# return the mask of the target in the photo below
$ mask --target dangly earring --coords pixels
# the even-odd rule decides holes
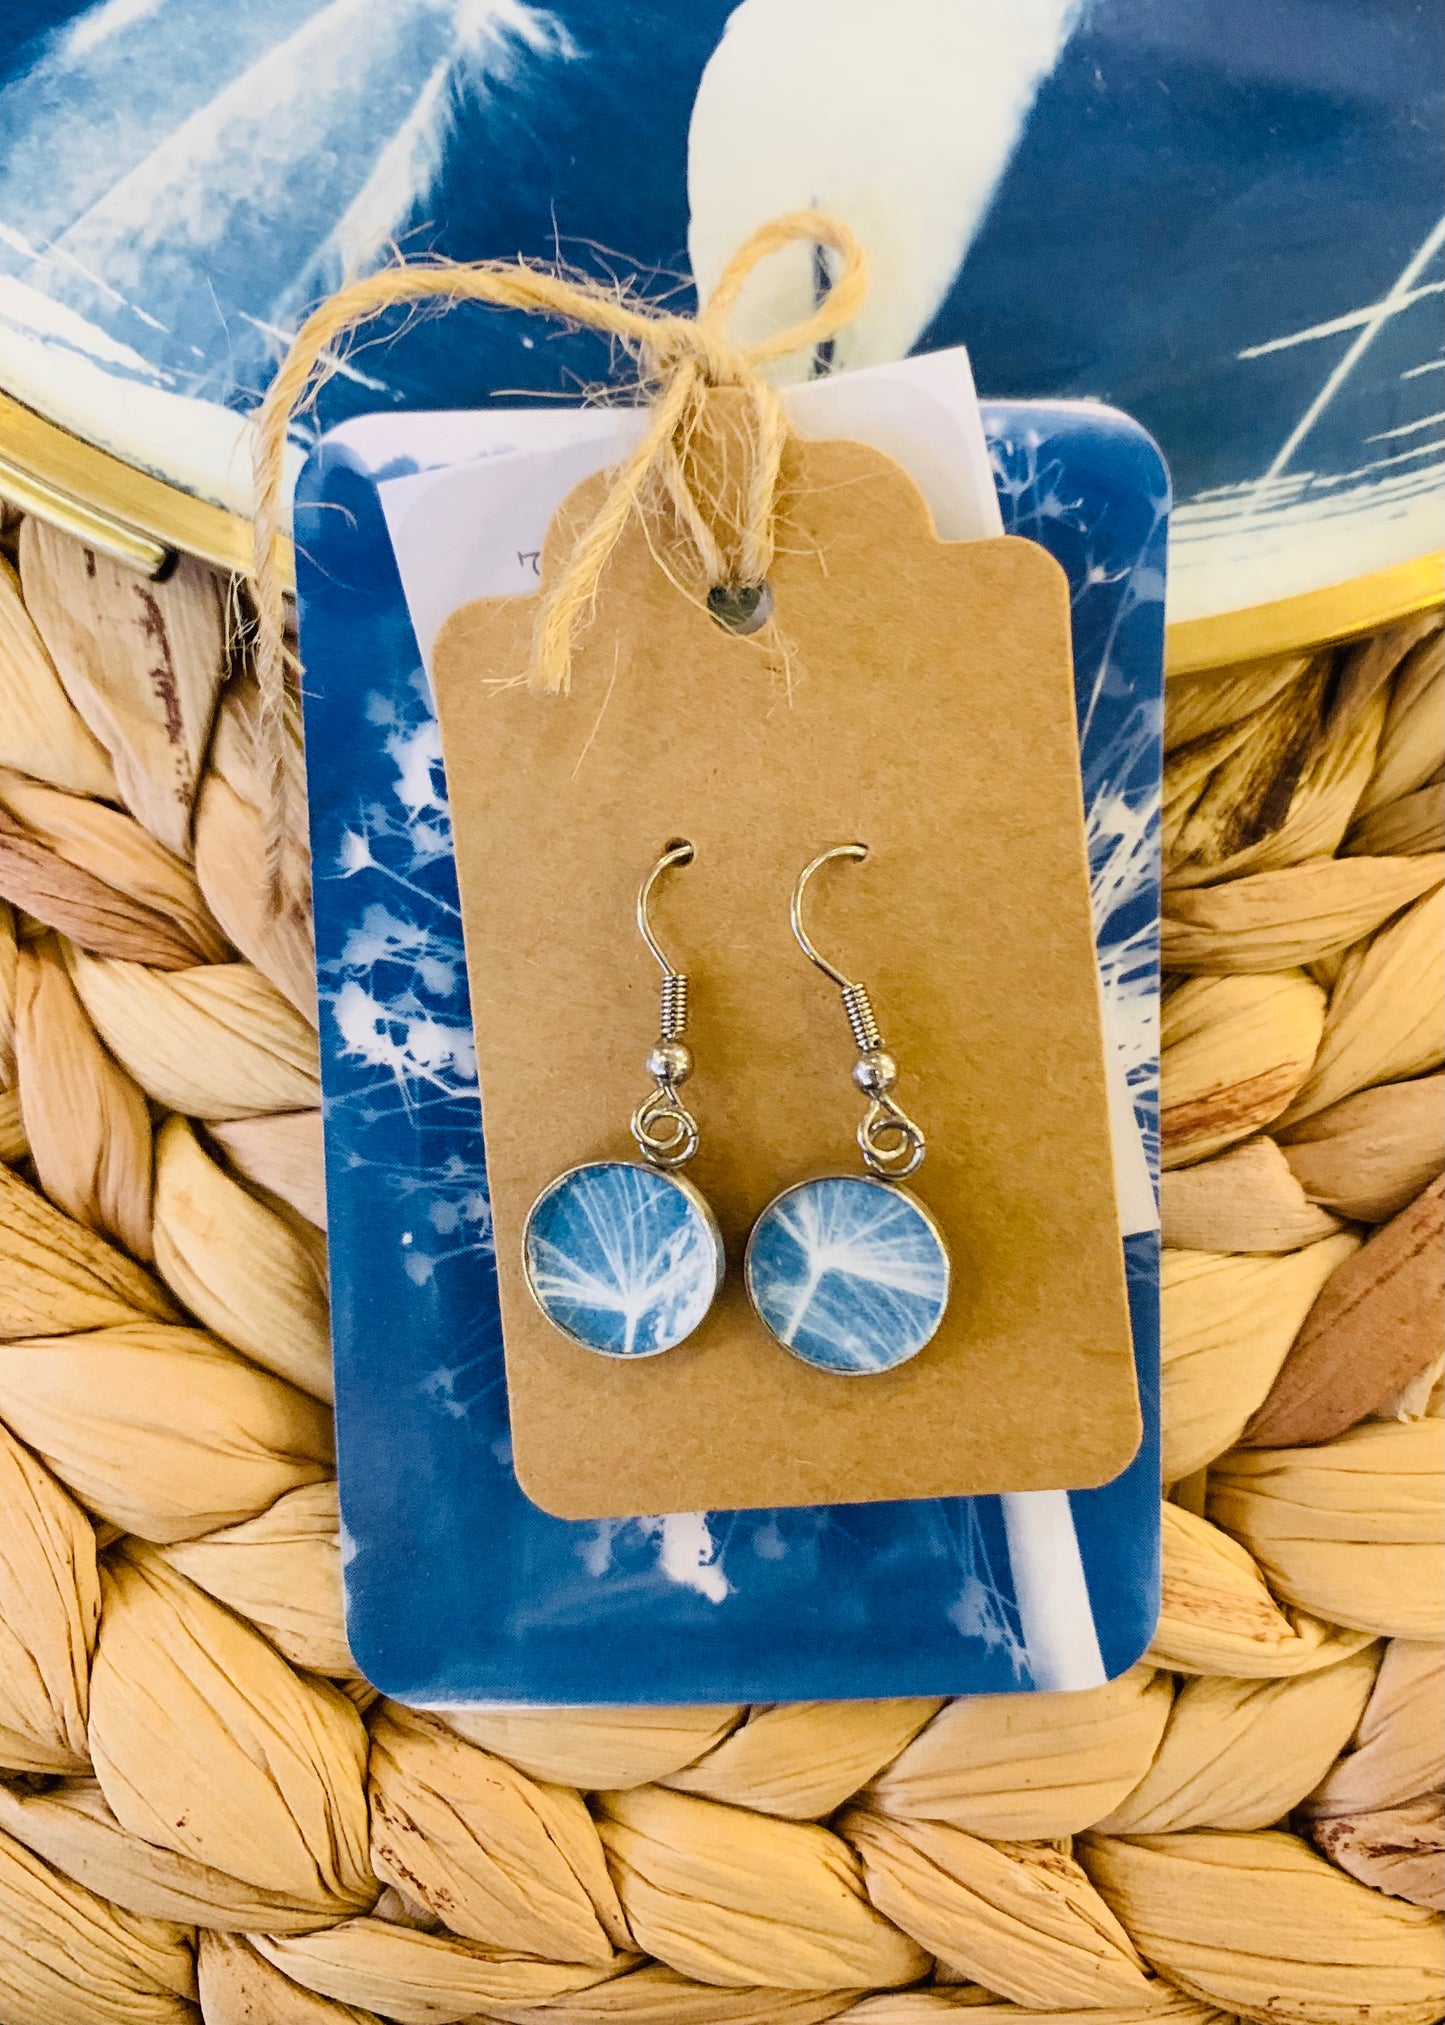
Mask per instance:
[[[923,1131],[892,1099],[898,1066],[886,1051],[865,985],[851,980],[816,951],[802,923],[802,900],[808,882],[821,867],[836,859],[866,860],[868,846],[850,842],[825,851],[805,866],[793,889],[789,919],[803,954],[838,987],[859,1053],[851,1075],[870,1103],[856,1133],[867,1175],[827,1175],[785,1188],[760,1214],[750,1235],[745,1258],[745,1282],[755,1311],[778,1342],[801,1360],[828,1372],[858,1376],[889,1370],[919,1354],[940,1325],[949,1297],[950,1261],[941,1230],[924,1205],[900,1183],[921,1165],[927,1148]]]
[[[576,1344],[610,1358],[634,1358],[660,1354],[685,1340],[705,1318],[724,1275],[724,1248],[717,1222],[701,1193],[677,1173],[699,1147],[698,1126],[677,1092],[692,1071],[692,1054],[684,1040],[689,980],[672,966],[654,937],[648,914],[652,888],[665,870],[692,862],[693,845],[681,840],[667,847],[642,882],[635,911],[640,934],[663,971],[659,1037],[646,1059],[655,1086],[634,1112],[630,1125],[643,1161],[605,1160],[573,1167],[548,1185],[529,1210],[522,1242],[527,1289],[547,1320]]]

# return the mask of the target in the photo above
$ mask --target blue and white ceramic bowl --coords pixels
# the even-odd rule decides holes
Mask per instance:
[[[1445,246],[1438,182],[1442,9],[1430,0],[1089,0],[906,0],[425,0],[14,0],[0,20],[0,387],[70,433],[64,483],[74,490],[75,435],[198,497],[249,513],[247,423],[307,306],[392,257],[564,259],[607,287],[620,275],[681,311],[709,289],[747,232],[803,201],[840,213],[863,237],[876,279],[861,316],[828,347],[834,372],[967,342],[981,388],[1116,402],[1163,445],[1179,499],[1169,575],[1174,618],[1195,619],[1329,588],[1437,550],[1442,465],[1438,314]],[[428,318],[401,307],[340,362],[316,403],[322,427],[359,412],[547,401],[636,370],[605,338],[474,307]],[[761,336],[811,309],[819,261],[802,248],[771,260],[741,301],[734,336]],[[193,547],[210,523],[185,500],[158,507],[153,483],[134,502]]]
[[[832,1175],[801,1182],[776,1197],[760,1215],[750,1236],[745,1261],[746,1285],[758,1315],[781,1346],[817,1369],[843,1375],[866,1375],[893,1369],[917,1355],[937,1332],[949,1298],[950,1260],[943,1237],[931,1215],[907,1189],[866,1175]]]
[[[523,1236],[523,1265],[529,1291],[548,1320],[574,1342],[601,1355],[626,1359],[658,1355],[684,1341],[700,1324],[714,1300],[725,1266],[722,1238],[709,1206],[696,1189],[679,1177],[636,1162],[608,1161],[580,1165],[557,1178],[532,1205]]]

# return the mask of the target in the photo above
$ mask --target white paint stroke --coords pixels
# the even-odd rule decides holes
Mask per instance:
[[[1355,341],[1348,347],[1281,448],[1260,483],[1267,483],[1283,472],[1385,324],[1406,305],[1402,298],[1413,294],[1420,275],[1445,244],[1445,218],[1441,219],[1422,243],[1384,298],[1371,307]]]
[[[1062,1490],[1004,1494],[1001,1500],[1011,1568],[1030,1669],[1037,1689],[1076,1690],[1103,1684],[1107,1679],[1068,1494]]]
[[[1239,351],[1235,357],[1240,360],[1250,360],[1365,326],[1378,314],[1393,316],[1432,295],[1445,292],[1445,281],[1425,284],[1402,293],[1393,292],[1382,300],[1298,331]]]
[[[1367,443],[1382,442],[1418,433],[1423,430],[1445,422],[1445,411],[1440,411],[1416,421],[1390,428],[1368,436],[1364,439]]]

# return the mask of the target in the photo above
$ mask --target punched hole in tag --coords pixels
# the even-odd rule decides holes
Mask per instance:
[[[767,580],[759,584],[715,584],[707,593],[707,605],[711,614],[724,629],[740,636],[750,635],[761,630],[771,617],[773,609],[773,592]]]

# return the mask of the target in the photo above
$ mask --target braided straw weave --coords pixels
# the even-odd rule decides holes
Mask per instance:
[[[1434,614],[1357,645],[1173,682],[1166,795],[1164,1608],[1153,1651],[1121,1681],[1077,1696],[427,1717],[377,1699],[351,1668],[343,1634],[331,1439],[314,991],[305,924],[267,908],[253,685],[227,661],[227,588],[196,563],[147,584],[33,521],[7,526],[0,575],[0,1201],[0,2020],[5,2025],[440,2025],[483,2018],[539,2025],[914,2025],[929,2020],[1422,2025],[1441,2019],[1441,1702],[1442,632]]]

